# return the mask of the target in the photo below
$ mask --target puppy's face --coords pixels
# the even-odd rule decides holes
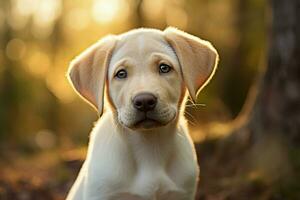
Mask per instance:
[[[173,121],[178,116],[179,108],[185,92],[185,88],[187,88],[192,99],[195,101],[197,93],[207,84],[214,73],[217,65],[218,55],[215,49],[210,43],[199,38],[174,28],[168,28],[163,31],[151,29],[138,29],[119,35],[111,35],[102,39],[87,49],[72,61],[69,68],[68,75],[70,82],[79,95],[96,108],[101,116],[103,109],[103,102],[105,83],[107,88],[108,95],[110,102],[114,108],[120,123],[125,126],[132,129],[146,129],[153,128],[165,125]]]
[[[175,119],[178,113],[178,109],[184,89],[180,68],[180,65],[175,53],[165,39],[161,36],[150,32],[146,33],[136,33],[123,36],[117,43],[112,55],[108,69],[107,81],[108,85],[108,94],[117,114],[119,123],[131,129],[146,129],[153,128],[165,125],[169,123]]]

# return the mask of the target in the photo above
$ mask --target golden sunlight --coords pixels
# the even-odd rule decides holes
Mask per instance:
[[[33,34],[38,38],[45,38],[49,36],[52,32],[53,27],[55,20],[61,15],[62,4],[61,0],[14,0],[10,12],[10,16],[8,22],[11,27],[16,30],[20,30],[24,28],[28,23],[31,18],[33,19],[33,23],[32,30]]]
[[[106,24],[115,20],[123,20],[127,18],[129,11],[129,6],[127,1],[123,0],[94,0],[93,6],[92,9],[92,14],[95,21],[101,24]]]
[[[65,16],[64,22],[67,27],[68,28],[79,31],[84,29],[87,28],[90,22],[90,18],[89,13],[88,11],[82,8],[73,8],[73,9],[66,13],[66,18]],[[73,22],[75,21],[76,23]]]
[[[174,5],[170,5],[166,11],[166,21],[169,26],[174,26],[181,29],[186,29],[188,22],[188,16],[185,10],[181,7]]]
[[[40,49],[36,49],[32,50],[34,48],[31,48],[31,51],[29,55],[26,57],[24,66],[27,71],[33,75],[34,75],[37,77],[44,78],[48,73],[50,69],[51,65],[51,61],[47,53],[44,52]]]
[[[74,92],[70,89],[70,86],[65,76],[65,70],[62,68],[54,68],[56,69],[52,69],[50,73],[47,74],[46,79],[46,84],[49,90],[63,103],[69,103],[73,100],[75,96]]]
[[[58,18],[61,13],[61,8],[62,4],[61,0],[44,0],[38,2],[38,9],[36,9],[33,15],[33,25],[34,23],[33,30],[32,30],[34,35],[38,38],[45,38],[49,36],[52,32],[55,20]]]
[[[164,11],[165,1],[163,0],[144,0],[142,3],[142,8],[141,6],[143,13],[144,17],[149,20],[154,20],[159,19],[163,17]]]

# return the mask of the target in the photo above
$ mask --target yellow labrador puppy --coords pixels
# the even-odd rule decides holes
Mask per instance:
[[[68,74],[71,83],[78,94],[96,108],[101,116],[103,112],[104,95],[109,108],[97,123],[91,134],[87,157],[76,181],[68,195],[68,200],[171,200],[192,200],[195,196],[199,171],[194,147],[188,132],[182,112],[187,89],[192,99],[196,100],[196,95],[208,82],[213,75],[217,66],[218,54],[210,43],[174,28],[168,28],[163,31],[152,29],[136,29],[120,35],[111,35],[104,38],[86,50],[71,63]]]

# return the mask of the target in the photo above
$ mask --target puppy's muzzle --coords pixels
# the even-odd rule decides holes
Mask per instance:
[[[154,110],[157,104],[157,97],[150,93],[139,93],[133,98],[132,102],[135,109],[142,112],[146,112]]]

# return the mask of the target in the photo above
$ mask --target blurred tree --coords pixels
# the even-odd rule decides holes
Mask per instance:
[[[244,0],[240,0],[235,3],[236,17],[235,21],[238,34],[237,45],[233,49],[230,56],[230,63],[227,64],[226,79],[224,86],[224,100],[226,104],[232,112],[234,117],[237,116],[244,102],[247,97],[247,93],[254,80],[255,82],[256,75],[263,62],[265,55],[265,28],[263,28],[265,25],[265,19],[266,2],[262,1]],[[235,93],[229,92],[234,89]],[[221,56],[221,63],[223,60]]]
[[[270,34],[268,58],[267,68],[259,81],[251,88],[243,109],[241,113],[234,122],[227,126],[234,129],[227,132],[231,133],[225,139],[208,141],[201,144],[196,144],[197,155],[202,154],[199,158],[202,172],[200,179],[201,180],[197,199],[206,199],[209,194],[217,196],[218,191],[225,190],[227,195],[225,199],[300,199],[299,184],[300,172],[299,146],[300,138],[300,29],[298,24],[300,17],[300,0],[272,0],[270,3],[272,10],[272,26]],[[217,184],[223,181],[228,183],[227,189]],[[213,187],[209,187],[212,175],[214,179]],[[220,166],[217,171],[213,169],[215,166]],[[233,187],[235,191],[230,191]]]
[[[18,99],[18,86],[16,83],[16,79],[13,75],[16,65],[16,63],[8,59],[3,55],[2,67],[4,68],[0,75],[0,132],[0,138],[10,135],[8,134],[13,131],[12,123],[14,122],[14,118],[18,111],[17,107],[18,107],[17,101]],[[4,28],[1,32],[0,38],[1,37],[0,49],[4,49],[3,53],[4,55],[7,43],[13,38],[13,32],[9,29],[7,24],[4,24]],[[9,6],[10,6],[8,1],[0,2],[1,7],[5,8],[5,12],[8,12]]]
[[[145,26],[144,25],[144,19],[142,11],[142,7],[141,9],[143,1],[144,0],[137,0],[135,1],[136,11],[137,11],[136,14],[136,26],[137,28]]]
[[[248,126],[252,133],[255,139],[259,139],[260,135],[267,134],[278,133],[294,141],[300,142],[300,56],[300,30],[298,22],[300,21],[300,14],[298,9],[300,8],[300,1],[296,0],[287,0],[283,1],[279,0],[272,0],[273,18],[268,63],[268,67],[262,81],[259,86],[257,97],[251,114]]]

